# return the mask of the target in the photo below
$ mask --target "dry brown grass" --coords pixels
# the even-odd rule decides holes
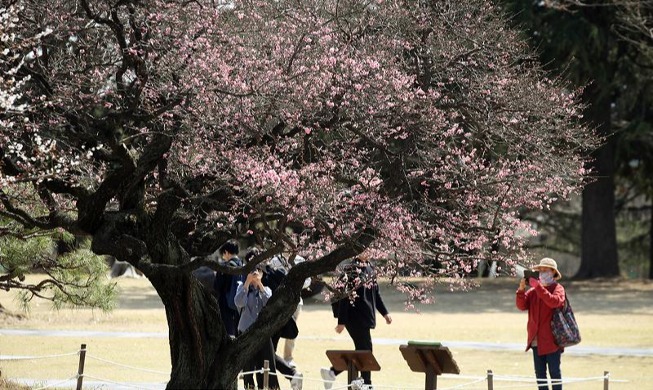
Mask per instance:
[[[482,281],[480,288],[469,292],[439,292],[436,305],[420,308],[420,313],[403,311],[403,297],[387,286],[382,286],[382,292],[395,320],[391,325],[379,324],[373,332],[374,339],[429,340],[446,342],[461,341],[512,344],[524,342],[526,314],[514,309],[515,280]],[[582,346],[612,348],[653,348],[653,284],[643,282],[603,281],[566,284],[583,334]],[[68,310],[54,313],[44,302],[37,302],[27,320],[6,319],[0,323],[0,328],[23,329],[109,331],[114,332],[156,332],[165,335],[167,327],[161,303],[146,279],[119,279],[121,292],[118,309],[109,314],[87,310]],[[167,340],[159,337],[109,338],[96,336],[76,337],[12,336],[1,335],[0,340],[0,354],[41,356],[76,351],[82,342],[88,345],[89,355],[134,367],[167,373],[171,369]],[[321,389],[319,368],[329,364],[324,351],[331,349],[348,349],[354,347],[348,337],[334,333],[335,321],[331,315],[329,306],[318,300],[307,300],[299,320],[300,334],[295,353],[296,360],[305,377],[305,389]],[[604,370],[611,371],[611,378],[629,381],[611,383],[611,389],[653,389],[653,358],[622,355],[575,355],[571,349],[563,357],[563,377],[600,377]],[[444,388],[472,381],[471,377],[484,376],[489,368],[497,375],[532,376],[531,354],[518,351],[492,351],[477,349],[451,348],[463,376],[460,380],[448,377],[439,379],[439,387]],[[377,343],[374,352],[383,370],[372,375],[377,388],[423,388],[424,374],[410,372],[396,345]],[[74,374],[77,368],[77,356],[52,360],[0,362],[4,378],[64,379]],[[89,375],[121,382],[165,382],[167,375],[126,369],[89,358],[85,369]],[[594,389],[602,386],[599,382],[566,385],[565,389]],[[523,383],[496,382],[495,389],[520,386],[533,387]],[[15,310],[5,293],[0,299],[6,307]],[[344,373],[338,377],[337,384],[344,385],[346,377]],[[487,388],[483,382],[466,388]]]
[[[0,390],[28,390],[29,388],[30,387],[26,386],[7,380],[0,378]]]

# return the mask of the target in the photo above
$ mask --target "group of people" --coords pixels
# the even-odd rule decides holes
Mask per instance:
[[[257,319],[259,314],[270,298],[276,285],[271,279],[272,275],[285,275],[289,266],[285,260],[280,257],[276,257],[270,261],[261,263],[246,276],[216,273],[213,285],[213,289],[217,297],[219,307],[226,331],[230,336],[235,337],[246,331]],[[286,339],[283,358],[276,354],[277,346],[282,334],[278,333],[271,338],[262,343],[260,349],[244,368],[244,386],[247,390],[256,388],[252,372],[259,371],[263,368],[264,361],[268,360],[271,373],[280,373],[290,380],[292,390],[302,390],[303,376],[297,369],[292,355],[294,348],[294,337]],[[248,248],[244,257],[244,262],[238,257],[240,250],[238,242],[234,240],[228,240],[218,251],[221,261],[226,265],[233,267],[240,267],[254,259],[261,251],[257,248]],[[268,384],[270,388],[280,388],[277,375],[271,375]],[[256,373],[256,383],[259,388],[263,388],[263,373]],[[293,316],[293,321],[297,320],[301,307],[301,301]]]
[[[354,343],[356,350],[372,350],[371,330],[376,326],[376,311],[380,312],[388,325],[392,320],[379,292],[375,271],[367,255],[363,253],[344,266],[341,276],[343,290],[341,299],[334,303],[334,316],[338,321],[335,331],[339,333],[346,329]],[[276,256],[268,261],[258,264],[256,268],[246,276],[216,273],[212,285],[227,332],[233,338],[246,331],[256,320],[259,314],[270,298],[278,282],[271,276],[281,271],[286,272],[290,265],[282,256]],[[261,344],[261,348],[250,361],[244,369],[246,373],[243,377],[245,389],[263,388],[262,374],[253,375],[248,373],[259,371],[267,359],[271,372],[281,374],[290,380],[292,390],[302,390],[303,376],[297,369],[293,356],[295,337],[286,338],[282,357],[275,353],[282,334],[278,333]],[[261,252],[256,248],[247,249],[243,262],[239,257],[240,248],[237,241],[231,240],[221,246],[218,252],[223,264],[234,267],[241,267],[256,257]],[[340,371],[331,367],[320,370],[326,389],[330,389]],[[279,388],[279,381],[276,375],[270,375],[268,384],[270,388]],[[371,372],[362,372],[361,376],[364,384],[371,385]],[[301,311],[301,301],[292,318],[295,324]],[[310,285],[310,279],[306,279],[304,289]],[[298,255],[294,263],[304,261]],[[200,277],[201,271],[197,271],[196,276]]]
[[[556,345],[550,324],[555,309],[563,306],[566,298],[564,288],[558,281],[562,276],[554,259],[544,258],[533,269],[539,272],[539,276],[522,278],[516,293],[516,305],[519,310],[528,311],[527,338],[526,350],[532,350],[538,389],[548,388],[547,370],[553,382],[552,390],[562,390],[561,355],[564,349]],[[371,331],[376,325],[376,311],[380,313],[388,325],[393,322],[380,294],[375,271],[366,253],[362,253],[342,267],[339,278],[342,298],[332,304],[334,316],[337,320],[336,332],[341,333],[345,329],[353,341],[356,350],[373,351]],[[217,273],[213,285],[227,332],[234,337],[244,332],[253,324],[273,293],[273,282],[266,283],[266,275],[289,266],[283,257],[276,257],[265,263],[261,263],[247,277]],[[270,364],[270,371],[280,373],[289,378],[292,390],[302,390],[302,375],[297,369],[293,359],[294,337],[286,339],[283,358],[276,354],[277,345],[281,337],[280,332],[262,344],[261,348],[245,368],[246,373],[261,370],[266,359]],[[236,267],[244,265],[238,256],[239,248],[237,241],[230,240],[219,249],[220,258],[227,264]],[[325,389],[330,389],[340,371],[331,367],[320,369]],[[248,373],[244,378],[245,389],[255,389],[254,376]],[[261,252],[255,248],[249,248],[245,256],[245,262],[250,261]],[[364,385],[371,386],[371,372],[360,372]],[[276,375],[270,375],[269,388],[279,388],[279,382]],[[262,374],[257,374],[257,384],[259,389],[263,387]],[[295,322],[301,310],[301,302],[293,316]],[[308,287],[311,280],[307,280],[304,287]]]

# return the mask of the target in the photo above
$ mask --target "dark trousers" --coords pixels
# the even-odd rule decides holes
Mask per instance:
[[[224,323],[227,334],[231,336],[236,336],[238,332],[237,327],[240,317],[239,312],[231,309],[227,307],[220,306],[220,313]]]
[[[287,376],[293,376],[297,373],[296,369],[289,366],[283,358],[276,354],[276,350],[280,339],[280,335],[278,333],[272,336],[272,342],[274,350],[274,357],[276,369],[278,372]]]
[[[548,389],[547,376],[547,367],[551,379],[557,382],[552,385],[552,390],[562,390],[562,384],[560,383],[561,377],[561,350],[546,355],[538,356],[537,347],[532,347],[533,353],[535,373],[536,375],[538,385],[538,389]]]
[[[245,372],[262,369],[264,365],[264,361],[268,360],[270,367],[270,372],[275,374],[276,370],[273,346],[272,342],[269,338],[266,343],[265,341],[262,347],[244,368]],[[243,376],[244,384],[244,389],[255,389],[253,374],[247,374]],[[270,389],[278,389],[280,386],[276,375],[269,375],[269,385]],[[256,381],[258,385],[258,389],[263,389],[263,373],[256,373]]]
[[[346,324],[345,327],[353,341],[355,346],[355,350],[367,350],[372,351],[372,346],[371,329],[368,327],[363,327],[354,325]],[[365,384],[371,385],[371,373],[368,371],[361,371],[361,376],[363,379]],[[332,366],[331,368],[337,376],[341,371],[335,370]]]

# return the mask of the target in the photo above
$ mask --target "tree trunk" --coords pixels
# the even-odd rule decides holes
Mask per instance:
[[[146,273],[162,300],[165,307],[169,331],[169,339],[172,368],[168,389],[235,389],[238,375],[247,362],[261,349],[261,340],[268,340],[291,317],[299,301],[300,291],[305,275],[288,275],[259,315],[258,319],[246,332],[234,339],[227,335],[216,300],[209,290],[202,286],[200,282],[190,275],[174,270],[156,270],[150,269]]]
[[[651,209],[650,227],[649,232],[649,240],[650,238],[649,245],[649,279],[653,280],[653,206]]]
[[[588,119],[598,127],[598,133],[607,137],[606,142],[591,155],[594,159],[591,165],[596,180],[585,187],[582,196],[582,214],[581,265],[575,277],[582,279],[600,277],[614,277],[620,275],[618,259],[615,220],[614,169],[615,147],[613,137],[609,136],[611,131],[610,118],[611,114],[610,103],[608,99],[595,99],[599,93],[595,84],[587,88],[586,95],[593,104],[587,109]]]
[[[244,359],[236,354],[235,342],[227,335],[220,316],[217,302],[210,293],[189,275],[169,272],[148,277],[159,294],[165,307],[169,331],[169,339],[172,368],[168,389],[232,389],[243,364]]]
[[[320,261],[300,263],[292,268],[259,314],[257,320],[243,333],[233,340],[226,332],[220,313],[217,301],[210,290],[206,288],[191,274],[173,266],[168,266],[174,261],[163,261],[157,264],[141,263],[139,267],[155,288],[165,307],[169,331],[169,339],[172,369],[167,389],[233,389],[236,383],[238,374],[250,359],[260,350],[262,343],[271,338],[291,317],[298,305],[303,284],[306,278],[333,269],[344,259],[360,253],[359,247],[366,248],[374,235],[368,233],[361,238],[359,243],[339,248],[325,256]],[[144,257],[137,252],[146,250],[144,245],[130,247],[126,242],[116,247],[126,250],[137,260]],[[96,250],[103,249],[100,239],[94,241]],[[139,261],[134,261],[135,265],[139,265]]]

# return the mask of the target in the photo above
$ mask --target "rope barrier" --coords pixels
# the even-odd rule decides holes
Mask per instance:
[[[86,357],[89,358],[106,363],[125,368],[128,368],[133,370],[164,375],[169,375],[170,373],[169,372],[165,372],[147,369],[130,366],[115,362],[105,359],[92,355],[87,352]]]
[[[13,361],[28,360],[32,360],[49,359],[62,357],[78,355],[79,351],[74,352],[54,355],[32,356],[8,356],[0,357],[0,361]]]
[[[440,389],[443,390],[450,390],[459,389],[473,385],[477,384],[478,383],[484,382],[488,379],[485,377],[484,377],[474,381],[461,384],[445,388]]]
[[[485,376],[460,375],[458,374],[443,374],[438,376],[440,377],[438,378],[454,379],[458,379],[483,380],[487,379],[487,377]]]
[[[73,376],[67,379],[61,381],[41,387],[34,389],[35,390],[42,390],[50,388],[58,387],[72,380],[77,379],[78,376],[76,375]]]
[[[493,374],[493,381],[511,382],[515,385],[500,386],[504,389],[530,388],[537,384],[537,379],[531,376],[507,375],[499,375]],[[608,379],[612,382],[625,383],[629,380],[619,380],[610,378],[610,373],[600,376],[579,378],[573,377],[560,380],[550,379],[546,380],[547,385],[554,384],[571,384],[602,381]],[[461,380],[467,379],[471,381],[444,388],[442,390],[470,389],[469,387],[487,380],[487,376],[473,376],[463,375],[446,374],[439,376],[444,379]],[[35,390],[42,390],[59,386],[73,379],[77,379],[81,377],[95,379],[103,382],[122,385],[128,387],[147,389],[157,389],[140,386],[135,386],[128,383],[118,382],[106,379],[94,377],[87,374],[76,375],[62,381],[38,388]],[[0,361],[16,361],[50,359],[79,355],[80,351],[67,353],[38,356],[0,356]],[[86,356],[95,360],[120,367],[134,370],[168,376],[169,372],[160,371],[130,366],[92,355],[87,352]],[[241,372],[238,377],[240,379],[249,374],[260,374],[266,371],[262,369],[250,371]],[[295,376],[269,371],[267,375],[273,375],[290,379],[296,378]],[[326,381],[319,379],[314,379],[301,376],[303,382],[315,382],[326,383]],[[352,388],[352,384],[348,384],[340,387],[332,387],[333,390],[348,389]],[[400,387],[373,385],[376,388],[398,389]],[[400,389],[421,389],[421,387],[409,387],[401,386]]]
[[[244,372],[240,372],[239,377],[239,379],[242,379],[244,375],[250,375],[262,373],[264,372],[263,369],[258,369],[260,370],[248,371]]]
[[[419,390],[423,390],[424,388],[424,386],[418,387],[406,386],[402,386],[401,389],[404,390],[413,390],[411,389]],[[375,384],[372,386],[376,389],[388,388],[389,389],[394,389],[396,388],[392,386],[380,385]]]
[[[333,387],[330,389],[335,390],[347,389],[351,388],[351,384],[350,384],[348,385],[347,385],[339,387]]]
[[[138,389],[157,390],[160,388],[156,387],[149,387],[141,385],[133,385],[129,383],[123,382],[119,382],[106,379],[93,376],[86,374],[84,374],[84,378],[94,379],[95,380],[101,382],[109,383],[119,385],[124,387],[128,387]]]

